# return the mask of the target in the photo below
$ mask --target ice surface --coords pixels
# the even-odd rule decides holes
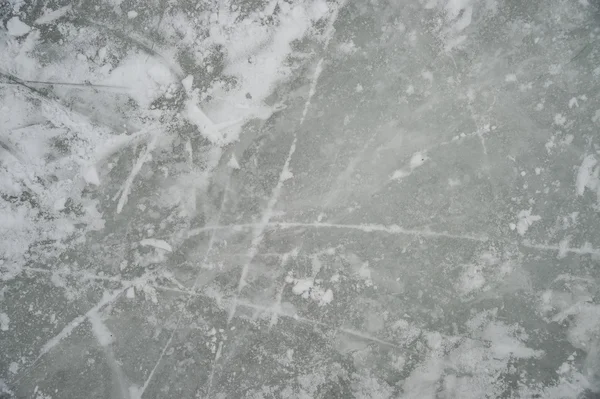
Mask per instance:
[[[0,7],[0,398],[70,399],[79,398],[462,398],[592,398],[600,396],[600,6],[596,1],[422,0],[241,0],[161,2],[102,0],[87,2],[8,0]]]

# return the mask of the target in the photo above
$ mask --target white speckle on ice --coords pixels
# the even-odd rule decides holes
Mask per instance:
[[[225,138],[223,135],[205,113],[190,99],[187,103],[185,115],[190,122],[196,125],[201,134],[213,144],[221,145],[225,144]]]
[[[238,170],[240,169],[240,166],[234,154],[232,154],[230,159],[227,165],[232,168]]]
[[[450,187],[454,187],[460,185],[461,183],[459,179],[451,178],[448,179],[448,184]]]
[[[314,2],[313,3],[313,14],[317,16],[322,16],[326,14],[329,10],[329,8],[326,1],[322,0],[318,0]]]
[[[101,346],[106,346],[110,345],[113,341],[113,335],[107,327],[102,319],[101,315],[97,311],[93,311],[88,313],[88,319],[92,327],[92,331]]]
[[[490,342],[491,344],[491,349],[495,356],[502,359],[511,357],[524,359],[522,358],[540,357],[545,353],[540,350],[534,350],[525,346],[515,335],[514,328],[501,322],[492,322],[494,323],[489,323],[482,333],[482,338]]]
[[[292,288],[292,292],[297,295],[302,295],[309,291],[313,286],[313,281],[309,279],[298,279],[295,283],[294,287]]]
[[[505,82],[509,83],[512,82],[516,82],[517,80],[517,78],[515,74],[507,74],[505,77]]]
[[[551,75],[556,75],[560,73],[562,68],[560,64],[553,64],[549,66],[548,71]]]
[[[294,284],[292,291],[294,294],[306,299],[311,299],[317,302],[320,307],[328,304],[333,300],[333,293],[331,289],[324,290],[311,278],[296,279],[288,275],[285,280],[288,283]]]
[[[404,171],[406,170],[399,169],[394,172],[391,178],[392,179],[394,180],[401,179],[410,175],[410,172]]]
[[[415,90],[413,85],[409,85],[406,90],[406,94],[410,95],[414,94]]]
[[[129,287],[126,292],[126,297],[130,299],[136,298],[135,297],[135,289],[132,285],[132,287]]]
[[[193,80],[194,80],[192,75],[189,75],[181,81],[182,85],[187,92],[189,92],[192,88],[193,84]]]
[[[353,54],[357,50],[355,45],[353,41],[348,41],[340,44],[339,49],[342,53],[349,54]]]
[[[165,241],[158,239],[148,238],[140,241],[141,246],[151,246],[155,248],[169,252],[172,252],[172,246]]]
[[[129,19],[133,19],[137,17],[138,15],[138,13],[136,11],[132,10],[127,13],[128,20]]]
[[[85,181],[89,184],[95,185],[98,186],[100,185],[100,180],[95,166],[89,166],[83,170],[82,176]]]
[[[599,171],[600,169],[599,167],[593,168],[596,166],[597,162],[596,158],[592,155],[587,155],[584,159],[578,170],[576,181],[576,191],[579,196],[583,196],[586,187],[593,191],[600,189]]]
[[[403,169],[399,169],[394,172],[391,177],[392,180],[400,180],[410,175],[413,171],[415,169],[419,167],[425,163],[428,159],[427,155],[423,152],[415,152],[409,162],[409,170]]]
[[[64,198],[58,198],[53,204],[53,209],[56,211],[60,211],[64,209],[65,208],[65,204],[67,199],[63,197]]]
[[[578,101],[576,97],[574,97],[570,99],[568,104],[569,108],[579,107]]]
[[[561,258],[565,257],[568,252],[569,248],[569,238],[565,238],[559,242],[559,250],[558,257]]]
[[[293,173],[287,168],[281,173],[280,178],[281,181],[285,181],[294,177]]]
[[[421,73],[422,78],[429,81],[431,84],[433,81],[433,73],[429,71],[426,70]]]
[[[0,313],[0,330],[3,331],[8,331],[9,327],[9,324],[10,320],[7,314],[5,313]]]
[[[460,278],[459,284],[457,288],[463,295],[467,295],[482,288],[485,284],[486,280],[483,274],[482,266],[472,264],[464,266],[464,270]]]
[[[541,217],[538,215],[531,215],[532,209],[527,210],[523,210],[519,212],[517,216],[518,220],[516,224],[512,223],[509,225],[512,231],[516,228],[519,235],[523,236],[531,225],[535,222],[541,220]]]
[[[17,374],[19,369],[19,364],[15,362],[11,362],[11,363],[9,367],[9,372],[13,374]]]
[[[361,93],[363,90],[363,86],[361,84],[357,84],[355,90],[357,93]]]
[[[17,17],[16,16],[7,21],[6,26],[9,35],[17,37],[22,36],[30,32],[31,28]]]
[[[126,87],[129,94],[141,107],[145,108],[149,107],[152,102],[167,91],[168,87],[176,81],[167,63],[162,60],[155,57],[144,54],[136,53],[132,53],[125,58],[117,67],[112,70],[107,78],[99,82],[103,84],[114,85]]]
[[[537,167],[535,169],[535,173],[536,175],[540,175],[541,173],[541,168]]]
[[[443,339],[440,333],[436,331],[437,332],[428,332],[425,334],[425,338],[427,342],[427,344],[431,349],[435,350],[441,347],[443,340]]]
[[[319,305],[322,306],[326,305],[332,302],[333,298],[333,293],[331,289],[327,289],[323,295],[320,300]]]
[[[564,362],[557,370],[557,373],[560,374],[564,374],[568,373],[571,369],[571,367],[569,363],[568,362]]]
[[[104,45],[104,47],[101,47],[97,52],[97,60],[101,61],[105,59],[107,53],[107,49]]]
[[[423,152],[418,152],[414,153],[410,161],[410,166],[411,170],[423,165],[428,158]]]
[[[560,114],[555,114],[554,118],[554,122],[556,125],[563,126],[566,122],[566,117],[559,113]]]

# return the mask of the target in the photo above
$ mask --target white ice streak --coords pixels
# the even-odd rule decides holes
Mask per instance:
[[[341,224],[314,222],[313,223],[297,222],[268,222],[265,227],[276,229],[305,228],[352,230],[360,231],[365,233],[378,232],[397,235],[405,235],[421,237],[440,238],[447,238],[485,242],[488,241],[488,237],[483,235],[456,234],[445,232],[440,232],[428,230],[407,229],[397,225],[367,224]],[[206,226],[188,231],[188,237],[190,237],[214,230],[229,230],[235,232],[255,228],[260,224],[249,223],[251,224],[226,225],[216,226]]]
[[[168,252],[172,252],[173,250],[172,246],[165,241],[158,239],[148,238],[140,241],[140,245],[145,246],[150,246]]]
[[[583,160],[578,170],[576,180],[576,191],[578,196],[583,196],[586,188],[593,192],[596,192],[600,204],[600,167],[594,155],[587,155]]]

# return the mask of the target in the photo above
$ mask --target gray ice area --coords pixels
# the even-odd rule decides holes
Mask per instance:
[[[358,398],[365,399],[600,398],[600,2],[593,0],[262,0],[176,1],[98,0],[90,2],[3,0],[0,11],[0,398],[50,399],[251,398]]]

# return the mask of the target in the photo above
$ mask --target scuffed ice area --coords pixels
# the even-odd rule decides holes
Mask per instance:
[[[0,39],[0,397],[47,399],[96,398],[408,398],[599,398],[600,389],[600,4],[592,0],[220,0],[178,1],[98,0],[86,2],[2,0]]]

